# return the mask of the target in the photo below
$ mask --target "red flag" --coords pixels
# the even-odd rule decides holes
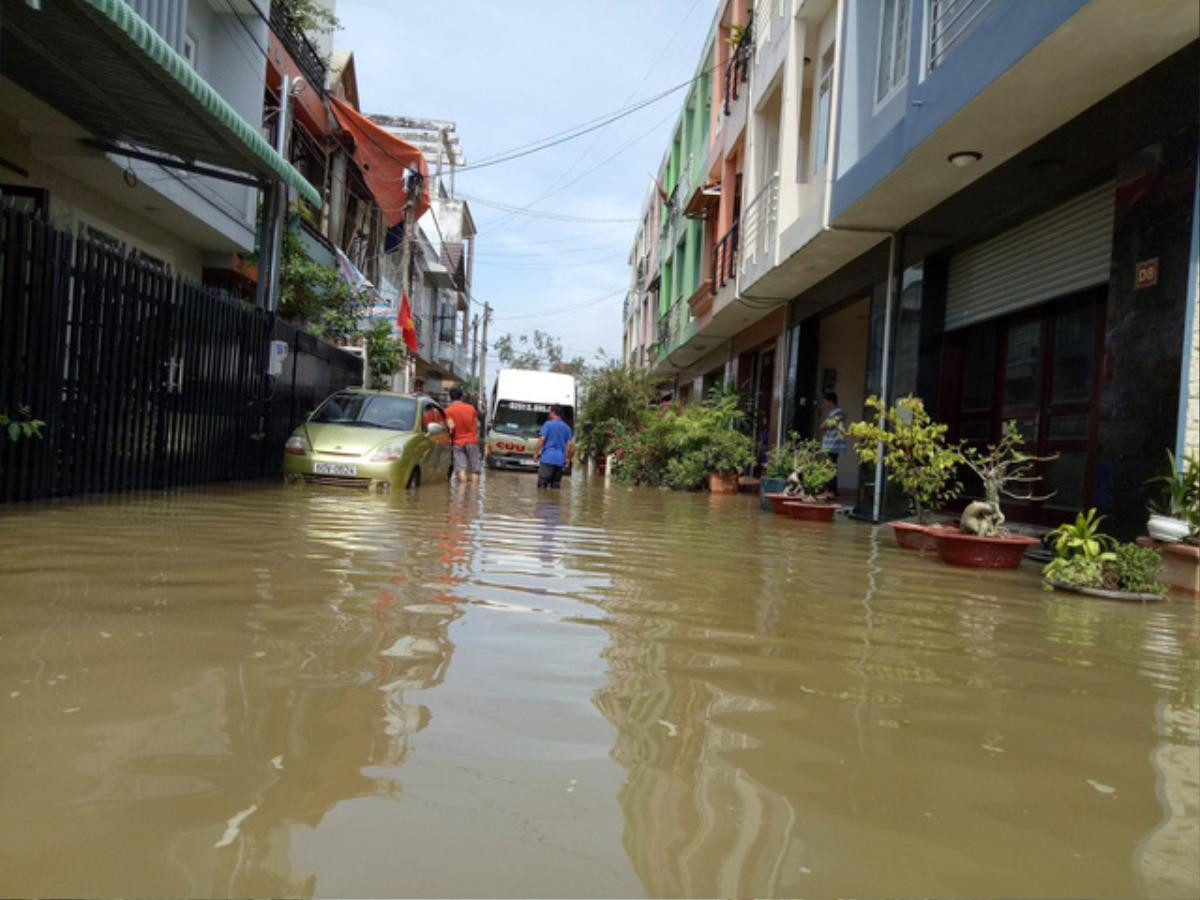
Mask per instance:
[[[403,340],[411,353],[418,354],[419,344],[414,321],[406,291],[402,295],[401,305],[396,324],[401,328]]]

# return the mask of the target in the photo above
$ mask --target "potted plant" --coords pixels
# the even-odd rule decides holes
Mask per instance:
[[[1200,598],[1200,455],[1192,454],[1180,462],[1168,451],[1171,474],[1152,480],[1165,486],[1166,503],[1154,505],[1146,527],[1150,538],[1139,538],[1138,543],[1160,550],[1165,569],[1164,580],[1174,589]]]
[[[673,454],[667,464],[663,482],[674,489],[690,490],[702,487],[706,483],[712,493],[734,494],[738,492],[740,472],[754,462],[753,440],[739,429],[744,417],[736,391],[730,385],[713,389],[703,403],[685,408],[676,414],[669,411],[664,414],[670,422],[669,445]]]
[[[899,545],[907,549],[931,549],[937,544],[927,531],[934,514],[961,492],[962,486],[957,476],[958,468],[965,458],[957,447],[946,445],[947,426],[936,422],[930,417],[920,398],[908,394],[890,408],[874,396],[867,398],[866,405],[871,414],[869,420],[853,423],[848,430],[860,461],[867,464],[876,463],[882,450],[890,481],[906,498],[916,521],[903,521],[890,523]]]
[[[739,493],[739,473],[754,462],[753,441],[749,436],[730,428],[718,428],[709,434],[697,452],[707,473],[709,489],[711,493],[732,494]]]
[[[1159,577],[1162,571],[1162,562],[1157,550],[1132,544],[1120,544],[1100,532],[1099,527],[1103,518],[1092,509],[1085,513],[1078,514],[1074,523],[1065,523],[1053,532],[1055,558],[1043,568],[1043,583],[1046,588],[1077,592],[1106,598],[1148,602],[1162,599],[1168,587]]]
[[[793,446],[793,471],[789,477],[783,499],[779,501],[780,511],[791,517],[804,520],[830,522],[839,507],[837,503],[826,503],[821,500],[825,489],[836,473],[836,465],[816,440],[797,441]]]
[[[1047,500],[1050,495],[1036,496],[1030,487],[1041,478],[1035,472],[1035,465],[1056,458],[1035,456],[1020,449],[1022,438],[1014,420],[1004,423],[1002,440],[983,449],[967,447],[962,449],[963,460],[981,481],[985,499],[972,502],[964,509],[958,527],[932,526],[927,531],[936,538],[939,555],[948,564],[978,568],[1016,569],[1028,548],[1039,543],[1038,539],[1010,532],[1004,526],[1005,518],[1000,505],[1001,497],[1030,501]]]
[[[1166,503],[1152,505],[1147,527],[1150,537],[1165,543],[1172,543],[1185,540],[1194,543],[1200,543],[1200,457],[1194,456],[1185,458],[1180,466],[1172,452],[1167,451],[1171,474],[1152,479],[1152,483],[1160,483],[1165,487]]]
[[[795,470],[795,446],[799,440],[798,434],[792,432],[788,439],[769,451],[760,486],[762,509],[772,510],[772,497],[784,498],[788,478]]]

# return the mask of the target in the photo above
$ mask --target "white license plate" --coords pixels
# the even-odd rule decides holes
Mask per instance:
[[[357,476],[357,466],[351,464],[329,463],[318,462],[314,464],[314,473],[320,475],[351,476]]]

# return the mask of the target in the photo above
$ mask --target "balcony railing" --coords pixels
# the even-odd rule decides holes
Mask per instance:
[[[778,195],[778,172],[771,175],[759,192],[744,209],[742,219],[744,226],[742,245],[744,251],[741,255],[741,263],[743,273],[750,261],[758,259],[760,255],[767,255],[773,243],[777,215]]]
[[[735,277],[740,225],[739,220],[735,218],[731,226],[715,245],[712,250],[712,281],[711,292],[715,294]]]
[[[928,68],[931,72],[939,65],[954,46],[970,29],[977,18],[992,0],[930,0],[929,9],[928,54]]]
[[[327,68],[319,53],[305,34],[292,21],[280,5],[271,3],[270,20],[272,30],[288,50],[303,74],[310,88],[319,93],[324,93]]]
[[[749,80],[749,62],[752,54],[754,18],[752,14],[748,19],[744,29],[725,66],[723,88],[723,111],[726,116],[732,115],[731,103],[738,99],[741,85]]]

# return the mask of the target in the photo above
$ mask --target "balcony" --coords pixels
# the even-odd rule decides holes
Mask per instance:
[[[270,22],[272,30],[289,52],[311,89],[320,94],[324,93],[327,68],[319,53],[305,34],[292,21],[279,5],[272,3],[270,14]]]
[[[771,268],[774,262],[778,212],[778,196],[779,176],[777,171],[769,177],[764,185],[743,211],[744,231],[742,238],[741,271],[743,289],[756,281]]]
[[[754,19],[752,15],[747,23],[724,68],[723,79],[723,113],[727,116],[732,114],[734,105],[742,92],[742,86],[749,80],[750,60],[753,54],[753,33]]]
[[[728,283],[735,278],[739,243],[740,222],[736,217],[730,227],[714,246],[711,252],[711,292],[715,295]]]
[[[938,67],[958,41],[968,33],[976,19],[985,10],[992,0],[930,0],[929,9],[928,53],[928,68],[930,72]]]

